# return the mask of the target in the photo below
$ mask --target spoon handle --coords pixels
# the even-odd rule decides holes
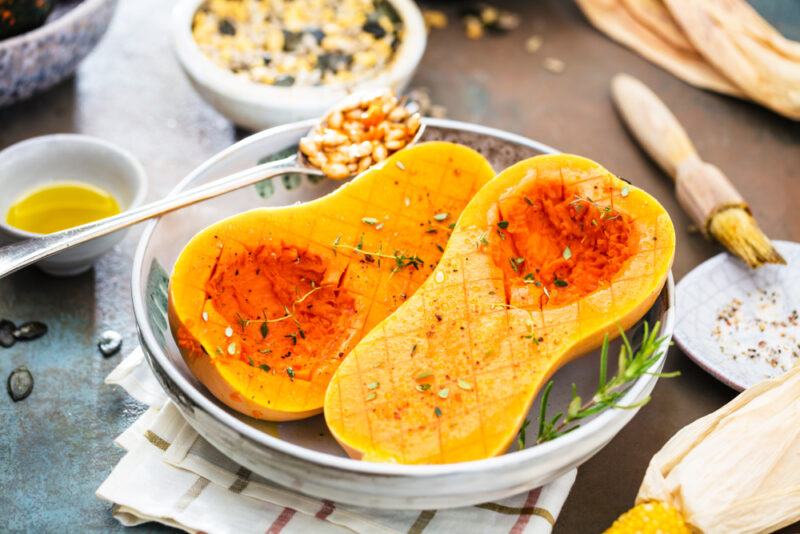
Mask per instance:
[[[122,213],[118,215],[73,228],[39,237],[28,239],[0,248],[0,278],[47,257],[75,246],[180,208],[236,190],[266,179],[271,179],[284,174],[295,173],[322,175],[318,169],[301,166],[296,155],[283,159],[261,164],[180,193]]]

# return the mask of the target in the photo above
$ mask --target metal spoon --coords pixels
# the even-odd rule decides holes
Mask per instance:
[[[320,169],[312,165],[299,150],[298,153],[283,159],[265,163],[218,179],[208,183],[120,214],[115,216],[40,237],[25,240],[0,248],[0,278],[47,257],[91,240],[181,208],[237,190],[264,180],[271,179],[287,174],[298,173],[326,176]],[[376,92],[353,94],[342,104],[330,111],[345,109],[355,100],[364,100],[373,97]],[[425,128],[423,121],[412,139],[403,148],[414,145],[420,138]],[[319,126],[315,125],[310,134]],[[320,124],[326,119],[322,118]]]

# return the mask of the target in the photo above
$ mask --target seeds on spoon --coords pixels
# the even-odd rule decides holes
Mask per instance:
[[[407,146],[418,132],[421,125],[420,113],[407,109],[404,99],[399,99],[388,91],[353,101],[328,113],[314,130],[300,140],[299,146],[301,151],[312,165],[322,170],[331,179],[343,179],[365,170],[371,165],[385,159],[393,153]]]

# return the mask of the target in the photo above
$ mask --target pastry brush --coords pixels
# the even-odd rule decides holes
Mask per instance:
[[[619,74],[612,80],[612,92],[613,98],[627,126],[645,150],[675,182],[678,200],[706,237],[713,237],[729,251],[753,268],[769,263],[785,264],[785,261],[759,227],[746,202],[727,177],[715,166],[701,160],[687,134],[676,118],[656,94],[640,81],[630,75]]]

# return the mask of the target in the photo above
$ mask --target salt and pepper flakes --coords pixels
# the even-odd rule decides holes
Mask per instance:
[[[277,86],[304,86],[349,84],[374,77],[389,67],[403,38],[403,23],[392,5],[386,0],[296,0],[289,2],[278,0],[207,0],[195,14],[192,27],[193,36],[203,54],[218,65],[249,81]]]
[[[759,288],[745,294],[744,299],[733,298],[720,309],[715,320],[712,336],[719,344],[719,351],[733,360],[748,360],[765,368],[764,377],[785,373],[800,361],[800,316],[797,309],[787,309],[783,295],[779,290]]]

